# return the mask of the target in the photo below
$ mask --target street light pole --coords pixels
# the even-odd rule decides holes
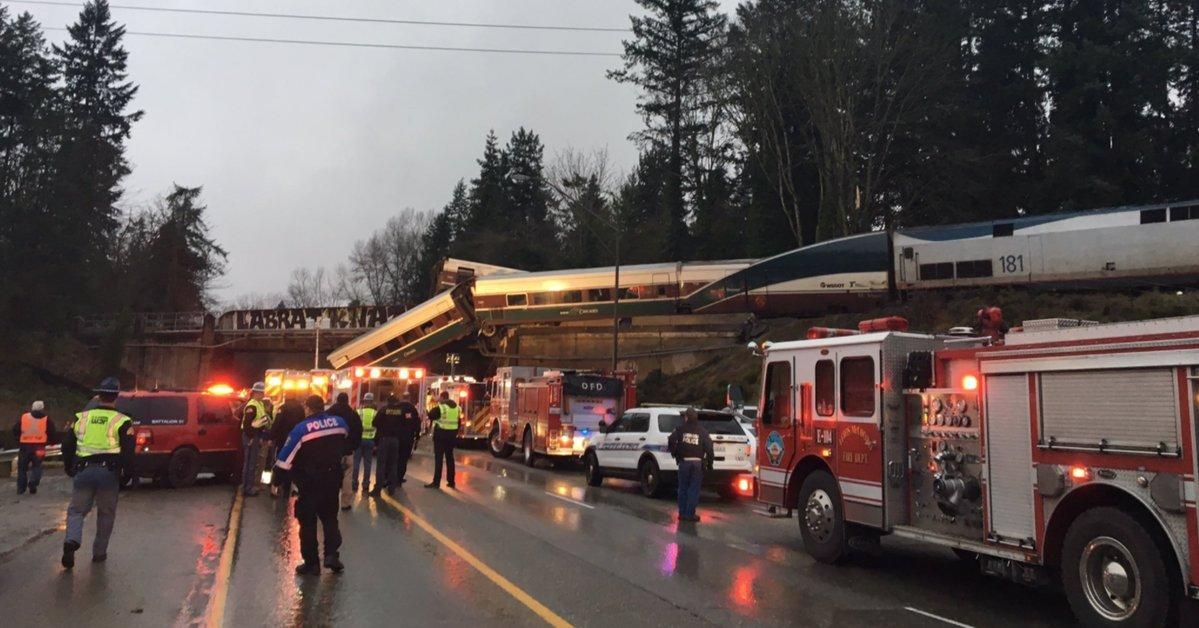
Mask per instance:
[[[614,260],[615,264],[614,271],[613,337],[612,356],[612,371],[614,375],[618,367],[619,353],[619,323],[620,317],[619,313],[620,297],[620,249],[621,233],[617,222],[613,221],[612,226],[615,234],[614,253]]]

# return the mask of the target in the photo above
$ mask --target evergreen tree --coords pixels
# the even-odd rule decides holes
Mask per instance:
[[[550,194],[544,177],[543,156],[544,149],[539,137],[533,132],[521,128],[512,135],[503,153],[507,157],[508,171],[505,181],[510,214],[504,222],[503,236],[509,243],[509,265],[528,270],[542,270],[550,267],[557,252],[548,248],[555,240],[555,233],[549,221]]]
[[[466,185],[463,180],[459,180],[453,190],[450,202],[444,207],[451,233],[451,240],[458,240],[462,238],[470,226],[471,216],[471,205]]]
[[[1051,104],[1049,137],[1046,146],[1049,189],[1053,197],[1038,210],[1079,209],[1158,200],[1162,192],[1164,162],[1171,158],[1161,150],[1169,144],[1168,120],[1172,113],[1170,78],[1172,62],[1160,13],[1160,3],[1137,0],[1058,0],[1051,6],[1055,43],[1047,58]]]
[[[727,20],[719,11],[716,0],[636,0],[649,15],[631,17],[633,38],[624,42],[624,68],[608,73],[609,78],[636,85],[643,90],[636,108],[645,120],[646,129],[634,136],[644,148],[651,148],[664,154],[665,187],[661,199],[665,207],[666,231],[663,254],[668,259],[683,259],[687,253],[688,193],[694,190],[694,156],[699,152],[695,146],[701,135],[712,128],[711,112],[714,108],[710,78],[716,68]]]
[[[109,244],[118,226],[119,211],[117,205],[122,193],[120,183],[130,171],[123,152],[133,123],[142,117],[142,111],[128,111],[138,89],[126,75],[127,52],[121,44],[126,29],[112,22],[107,0],[96,0],[85,5],[76,23],[68,27],[69,41],[53,48],[62,69],[61,104],[63,119],[57,164],[58,182],[54,201],[57,217],[55,231],[44,235],[56,243],[59,264],[52,282],[59,286],[72,286],[71,290],[56,290],[63,297],[54,304],[70,312],[81,302],[80,293],[98,289],[97,280],[107,277]]]
[[[187,188],[176,184],[159,209],[156,217],[157,227],[152,235],[146,254],[139,260],[147,266],[141,275],[147,279],[138,289],[148,300],[142,307],[142,311],[192,311],[205,309],[207,291],[212,281],[222,275],[227,254],[210,236],[204,213],[207,208],[199,203],[202,187]]]
[[[449,215],[444,211],[434,216],[425,231],[421,239],[420,253],[418,258],[417,271],[410,275],[411,286],[408,293],[415,296],[418,300],[427,298],[433,295],[436,283],[434,272],[438,265],[446,256],[452,241],[453,231]]]

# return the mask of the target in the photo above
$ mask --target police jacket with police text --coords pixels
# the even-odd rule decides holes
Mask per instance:
[[[413,404],[405,401],[399,401],[394,403],[390,403],[385,407],[379,410],[375,418],[376,438],[412,438],[420,431],[420,421],[419,412]]]
[[[346,444],[347,449],[344,455],[350,455],[360,446],[362,439],[363,427],[360,414],[347,403],[337,402],[328,408],[327,413],[339,416],[345,420],[349,429],[349,433]]]
[[[711,460],[714,456],[714,449],[712,441],[707,431],[696,421],[685,421],[670,434],[668,441],[668,449],[676,460],[690,459]]]
[[[345,420],[339,416],[322,412],[307,417],[292,429],[284,442],[279,448],[276,464],[279,468],[290,471],[297,476],[311,475],[341,470],[341,461],[350,430]]]

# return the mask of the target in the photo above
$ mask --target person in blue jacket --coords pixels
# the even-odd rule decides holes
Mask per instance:
[[[317,395],[311,395],[305,402],[307,416],[291,430],[278,452],[276,466],[288,472],[300,492],[293,510],[298,521],[302,563],[296,567],[296,575],[320,575],[320,566],[316,526],[319,519],[324,535],[324,566],[339,574],[345,568],[339,558],[339,549],[342,541],[338,524],[339,498],[343,472],[342,458],[352,431],[344,418],[324,412],[324,399]]]

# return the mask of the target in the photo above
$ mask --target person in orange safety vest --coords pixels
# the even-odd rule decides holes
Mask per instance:
[[[58,442],[57,434],[53,423],[46,414],[44,404],[41,400],[33,402],[29,412],[24,413],[13,427],[12,431],[19,444],[18,459],[18,472],[17,493],[23,495],[28,488],[29,494],[36,494],[42,475],[42,463],[47,445]]]

